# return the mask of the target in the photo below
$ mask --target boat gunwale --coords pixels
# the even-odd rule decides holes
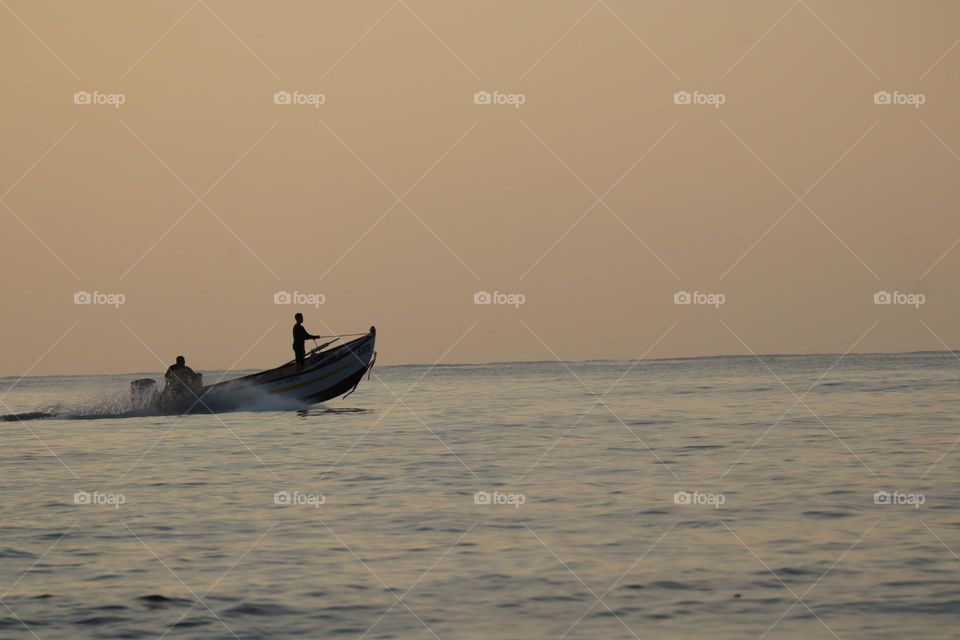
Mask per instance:
[[[300,371],[293,370],[289,375],[265,380],[260,379],[280,372],[284,369],[294,364],[295,360],[289,361],[272,369],[262,371],[225,381],[218,382],[203,388],[203,394],[213,391],[219,392],[233,386],[246,383],[270,384],[279,383],[315,372],[345,357],[354,356],[365,366],[369,366],[370,358],[365,359],[355,354],[355,347],[360,346],[363,342],[375,339],[375,333],[367,333],[367,334],[327,350],[312,354],[306,359],[307,363],[314,362]]]

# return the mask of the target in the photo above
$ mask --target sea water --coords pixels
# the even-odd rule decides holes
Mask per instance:
[[[0,421],[0,637],[5,638],[869,638],[955,638],[960,627],[959,360],[953,353],[932,354],[707,358],[659,361],[382,367],[351,396],[305,411],[251,411],[214,415],[122,417],[128,381],[144,375],[0,379],[0,413],[50,412],[53,418]]]

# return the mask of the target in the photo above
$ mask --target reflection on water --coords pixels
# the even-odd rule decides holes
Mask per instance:
[[[834,367],[835,356],[766,358],[772,373],[751,357],[618,363],[553,364],[381,368],[346,401],[302,411],[70,420],[59,417],[2,423],[0,529],[0,620],[0,638],[62,637],[187,638],[532,638],[833,638],[953,638],[960,619],[958,478],[958,363],[952,354],[849,356]],[[130,376],[0,380],[8,411],[24,414],[60,407],[81,407],[125,388]]]
[[[365,413],[371,410],[360,408],[346,408],[328,407],[320,406],[322,407],[299,410],[296,413],[301,417],[319,416],[333,414]]]

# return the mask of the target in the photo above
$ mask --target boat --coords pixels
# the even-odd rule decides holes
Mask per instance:
[[[334,339],[316,347],[306,354],[304,367],[298,371],[295,359],[272,369],[204,386],[201,373],[194,388],[176,388],[168,386],[157,392],[155,380],[147,378],[131,381],[131,398],[135,409],[165,413],[213,413],[239,410],[245,407],[256,408],[305,407],[351,394],[376,363],[376,328],[371,326],[367,333],[341,336],[326,336]],[[354,338],[337,345],[345,336]]]

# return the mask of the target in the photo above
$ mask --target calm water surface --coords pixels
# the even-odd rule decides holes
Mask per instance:
[[[881,356],[805,356],[742,358],[586,363],[381,368],[350,397],[307,412],[241,412],[216,416],[95,418],[119,410],[130,376],[0,379],[1,413],[38,411],[58,404],[59,418],[0,422],[0,637],[5,638],[704,638],[956,638],[960,627],[960,449],[957,417],[960,361],[950,353]]]

